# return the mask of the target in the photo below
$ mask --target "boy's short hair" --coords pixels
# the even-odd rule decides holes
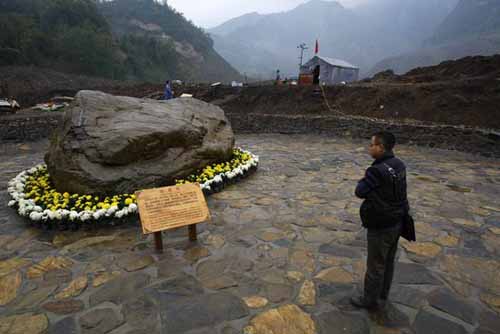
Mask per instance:
[[[396,144],[396,139],[395,135],[390,132],[386,131],[383,131],[376,133],[373,135],[384,147],[386,151],[392,151]]]

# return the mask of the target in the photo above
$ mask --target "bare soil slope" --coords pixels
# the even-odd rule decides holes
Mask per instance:
[[[469,57],[456,61],[448,61],[436,66],[415,69],[401,76],[388,72],[382,72],[367,80],[343,86],[324,87],[324,93],[316,87],[262,86],[249,87],[239,90],[219,88],[215,98],[211,92],[198,92],[199,97],[208,100],[214,100],[229,113],[299,114],[325,114],[340,113],[388,119],[403,120],[408,119],[432,123],[441,123],[500,129],[500,55],[489,57]]]
[[[322,90],[311,86],[266,85],[235,88],[224,86],[212,87],[208,85],[178,86],[174,88],[176,96],[185,93],[194,94],[194,97],[219,105],[228,113],[241,113],[301,115],[321,115],[338,114],[355,115],[394,120],[407,120],[495,129],[500,129],[500,54],[489,57],[468,57],[455,61],[449,61],[430,67],[417,68],[403,75],[396,75],[390,71],[382,72],[369,79],[347,85],[326,87]],[[47,70],[14,67],[1,68],[0,89],[9,91],[1,94],[14,96],[25,106],[45,101],[57,94],[72,95],[83,89],[94,89],[117,95],[158,98],[162,96],[162,84],[155,84],[106,80],[80,76],[73,76]]]
[[[8,66],[4,67],[0,67],[0,97],[13,97],[20,103],[23,108],[35,105],[36,103],[46,102],[51,98],[57,95],[74,96],[78,91],[87,89],[98,90],[113,94],[141,97],[147,95],[152,92],[161,89],[161,85],[156,85],[131,81],[127,82],[104,79],[80,75],[75,75],[63,73],[47,69],[24,66]]]

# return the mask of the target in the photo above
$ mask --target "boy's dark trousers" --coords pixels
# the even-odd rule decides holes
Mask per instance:
[[[398,224],[397,226],[381,230],[369,229],[367,233],[368,252],[367,265],[367,269],[365,277],[364,290],[364,299],[367,304],[377,304],[379,299],[386,301],[388,298],[393,278],[394,272],[395,258],[398,246],[398,242],[401,234],[401,224]]]

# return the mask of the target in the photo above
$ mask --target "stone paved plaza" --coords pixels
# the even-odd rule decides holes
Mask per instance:
[[[245,135],[237,137],[238,144],[261,157],[259,172],[238,184],[208,198],[213,222],[199,225],[199,243],[187,242],[187,228],[164,233],[165,254],[155,255],[152,237],[143,236],[138,221],[133,221],[121,226],[73,232],[43,231],[32,228],[7,207],[7,182],[19,172],[41,162],[48,143],[2,144],[0,151],[0,333],[20,334],[43,333],[209,334],[291,334],[384,333],[451,334],[459,333],[492,334],[500,332],[500,161],[462,153],[405,146],[398,147],[397,154],[407,162],[409,173],[409,196],[417,225],[418,243],[400,242],[394,287],[387,312],[370,314],[352,309],[347,298],[360,289],[366,261],[365,236],[358,217],[359,201],[353,195],[355,185],[370,162],[365,143],[317,136]]]

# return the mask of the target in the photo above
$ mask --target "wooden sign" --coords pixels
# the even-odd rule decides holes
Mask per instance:
[[[190,240],[196,240],[196,224],[210,220],[210,215],[204,195],[198,184],[185,184],[185,185],[144,190],[136,192],[137,201],[142,228],[144,234],[148,234],[155,233],[155,237],[157,250],[161,241],[161,231],[178,228],[185,226],[189,226]]]

